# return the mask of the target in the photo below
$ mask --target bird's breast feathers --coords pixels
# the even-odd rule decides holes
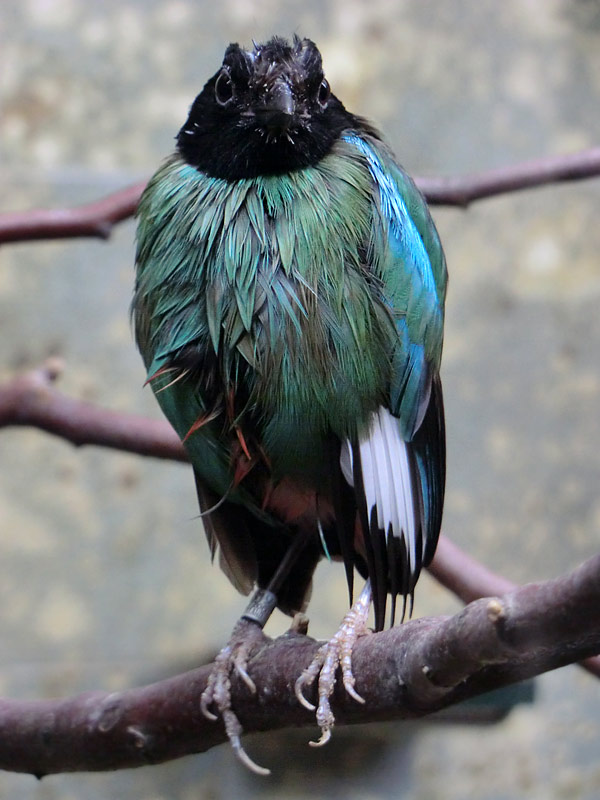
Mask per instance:
[[[414,362],[440,360],[444,276],[426,247],[429,219],[424,202],[380,142],[351,132],[343,136],[317,165],[285,174],[233,181],[209,177],[175,155],[162,166],[144,194],[139,210],[137,307],[145,309],[137,323],[139,346],[151,352],[148,365],[151,372],[179,360],[188,364],[191,356],[214,365],[224,383],[237,382],[232,388],[267,420],[263,434],[266,447],[289,449],[298,435],[305,441],[330,429],[343,438],[355,436],[381,404],[388,405],[408,362],[407,389],[420,392]],[[411,215],[410,204],[426,217],[419,230]]]
[[[444,415],[439,373],[447,270],[442,248],[424,198],[367,121],[350,114],[329,89],[315,45],[297,38],[291,46],[277,38],[248,52],[231,44],[219,71],[205,84],[178,136],[176,152],[149,182],[138,208],[137,279],[132,309],[137,338],[157,399],[185,445],[194,466],[212,547],[217,539],[226,552],[227,572],[242,589],[254,580],[267,587],[272,571],[270,546],[302,527],[320,537],[323,553],[343,556],[350,590],[353,568],[368,572],[374,597],[376,628],[383,627],[386,594],[411,596],[422,565],[431,561],[441,524],[445,472]],[[313,542],[307,547],[308,561],[296,570],[288,596],[278,599],[285,610],[302,607],[317,554]],[[232,503],[246,507],[256,561],[246,568],[246,549],[237,545],[238,525],[226,530]]]

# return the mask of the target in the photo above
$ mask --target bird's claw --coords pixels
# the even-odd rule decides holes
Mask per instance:
[[[296,697],[300,703],[309,711],[315,711],[317,706],[307,700],[302,690],[311,686],[321,670],[324,659],[324,651],[327,645],[323,645],[318,651],[310,665],[303,671],[296,681],[294,689]]]
[[[309,666],[301,674],[295,684],[295,693],[299,703],[312,712],[316,710],[316,720],[322,734],[318,741],[309,743],[313,746],[321,746],[327,743],[331,737],[331,731],[335,723],[335,717],[331,708],[330,699],[334,691],[336,674],[339,666],[342,673],[342,682],[346,691],[356,702],[365,703],[364,699],[355,689],[355,679],[352,668],[352,650],[357,639],[368,632],[367,623],[370,601],[370,591],[364,591],[345,617],[338,631],[330,641],[320,647]],[[304,696],[304,691],[313,684],[318,676],[318,708]]]
[[[256,694],[256,685],[248,673],[247,668],[250,651],[263,636],[261,628],[255,623],[242,619],[236,625],[229,643],[221,650],[216,659],[205,689],[200,697],[200,708],[203,715],[211,721],[216,721],[220,716],[223,721],[226,733],[236,756],[247,768],[259,775],[269,775],[271,771],[256,764],[247,754],[241,744],[242,726],[231,706],[231,676],[234,671],[245,684],[252,694]],[[218,714],[212,712],[210,706],[217,708]]]
[[[263,776],[267,776],[271,774],[270,770],[259,765],[251,759],[242,746],[241,741],[242,727],[235,713],[230,708],[222,711],[222,717],[227,735],[234,753],[240,762],[248,769],[256,774]]]
[[[313,747],[320,747],[328,743],[331,737],[331,728],[326,728],[322,730],[322,734],[318,741],[309,741],[309,745]]]

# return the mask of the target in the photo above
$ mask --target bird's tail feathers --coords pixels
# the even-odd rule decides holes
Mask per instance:
[[[388,592],[392,597],[392,625],[394,620],[397,595],[403,596],[402,617],[412,610],[414,588],[422,568],[432,560],[439,534],[444,492],[445,468],[444,420],[440,381],[436,376],[433,381],[428,407],[421,426],[410,442],[403,438],[399,421],[383,406],[373,413],[368,430],[354,442],[343,442],[340,457],[340,468],[348,486],[352,487],[363,533],[363,542],[373,594],[375,625],[378,630],[383,627]]]

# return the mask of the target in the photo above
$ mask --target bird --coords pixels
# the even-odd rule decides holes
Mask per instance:
[[[395,622],[397,598],[402,600],[402,617],[411,612],[415,586],[422,568],[432,560],[440,532],[445,486],[445,421],[440,373],[447,274],[444,252],[426,201],[373,124],[349,112],[331,90],[317,45],[309,39],[275,37],[246,49],[235,42],[227,46],[221,66],[202,88],[176,138],[176,146],[146,186],[137,211],[136,274],[132,313],[136,340],[158,403],[183,443],[193,467],[202,520],[211,551],[236,589],[253,597],[218,658],[200,704],[207,717],[222,718],[237,756],[253,770],[267,772],[252,761],[240,744],[241,727],[231,706],[229,679],[234,670],[254,690],[247,668],[249,652],[275,606],[291,616],[306,609],[316,564],[323,558],[344,563],[351,606],[338,631],[297,679],[295,691],[299,701],[314,711],[304,694],[315,680],[318,684],[320,745],[328,740],[335,720],[330,701],[338,665],[347,691],[360,703],[350,659],[356,639],[368,631],[368,616],[373,606],[375,631]],[[355,572],[366,581],[354,603]]]

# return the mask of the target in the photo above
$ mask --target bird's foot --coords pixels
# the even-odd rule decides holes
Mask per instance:
[[[298,678],[295,685],[295,694],[300,703],[308,709],[316,712],[317,723],[322,731],[319,741],[309,743],[313,746],[322,746],[329,741],[335,720],[330,701],[335,685],[337,667],[341,668],[343,685],[347,693],[360,704],[366,702],[355,689],[355,679],[352,668],[352,651],[356,641],[360,636],[370,633],[367,624],[371,600],[371,591],[368,582],[361,594],[344,618],[340,627],[332,639],[320,648],[311,663]],[[313,684],[318,675],[318,709],[304,697],[304,690]]]
[[[265,638],[260,625],[253,620],[241,618],[236,624],[228,643],[216,657],[214,666],[200,700],[201,711],[208,719],[216,721],[219,716],[222,718],[226,733],[236,756],[250,770],[261,775],[269,775],[271,771],[256,764],[247,754],[241,744],[242,727],[231,705],[231,677],[234,672],[239,676],[252,694],[256,694],[256,685],[247,671],[248,661],[251,651],[264,642]],[[218,715],[209,710],[211,706],[215,708]]]

